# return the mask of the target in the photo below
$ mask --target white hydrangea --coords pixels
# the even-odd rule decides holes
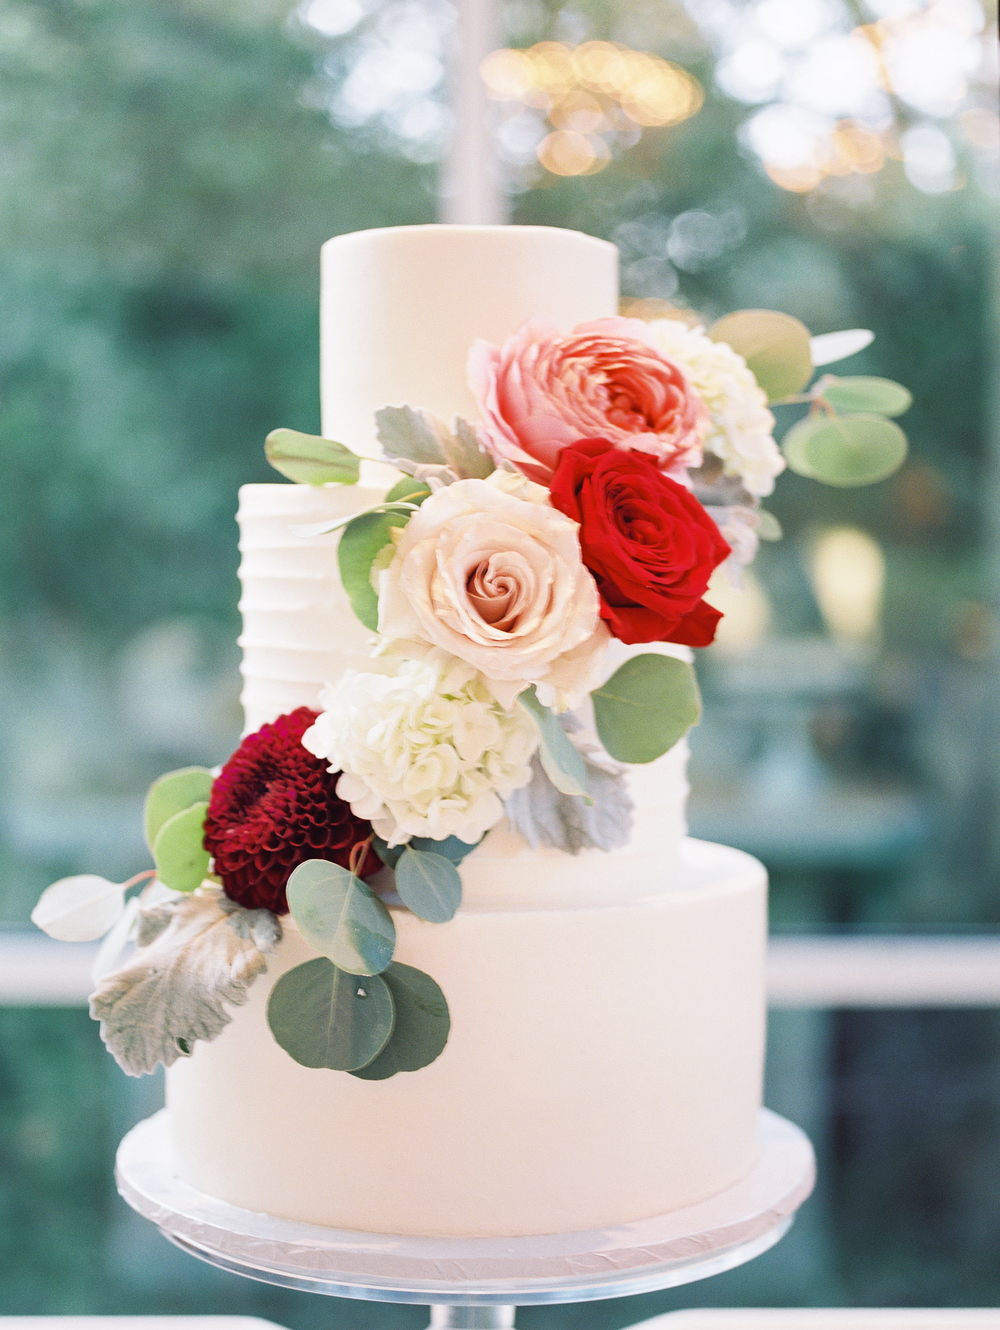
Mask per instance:
[[[531,780],[530,760],[538,744],[537,727],[520,709],[509,713],[499,704],[476,669],[438,651],[424,660],[404,660],[395,676],[350,671],[321,694],[322,714],[302,738],[303,746],[342,773],[335,789],[357,815],[370,820],[377,834],[393,846],[417,836],[441,840],[453,835],[473,844],[504,815],[502,800]]]
[[[680,367],[710,411],[713,426],[703,446],[722,460],[726,474],[738,476],[751,494],[761,497],[773,492],[775,478],[785,468],[785,462],[773,437],[775,421],[767,406],[767,398],[744,359],[725,343],[712,341],[700,328],[689,328],[680,320],[663,319],[650,322],[649,329],[662,352]]]

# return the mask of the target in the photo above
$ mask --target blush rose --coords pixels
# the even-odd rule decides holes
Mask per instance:
[[[712,642],[721,613],[703,600],[713,569],[731,553],[711,516],[685,487],[661,472],[653,458],[641,452],[621,450],[602,438],[579,441],[561,450],[550,492],[553,505],[579,524],[583,561],[596,579],[601,599],[601,615],[615,637],[627,644],[662,641],[703,648]]]
[[[665,470],[701,465],[701,444],[712,423],[707,410],[679,367],[658,348],[644,321],[613,317],[582,324],[565,336],[548,316],[535,316],[499,347],[478,339],[471,349],[468,367],[469,382],[481,410],[483,442],[497,461],[506,460],[532,479],[547,485],[557,465],[560,449],[580,439],[599,435],[615,446],[646,452]]]
[[[548,504],[514,497],[494,480],[462,480],[431,495],[402,530],[391,564],[379,575],[379,632],[410,656],[416,648],[437,647],[478,669],[501,705],[510,709],[520,691],[535,683],[540,701],[559,710],[575,705],[585,691],[597,659],[608,643],[608,634],[600,620],[598,596],[594,581],[583,565],[575,524]]]

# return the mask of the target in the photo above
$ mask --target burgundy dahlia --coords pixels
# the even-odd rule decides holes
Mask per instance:
[[[245,738],[214,782],[205,823],[204,846],[214,858],[214,871],[220,876],[226,893],[246,908],[265,907],[279,914],[287,913],[285,887],[292,870],[307,859],[324,858],[348,868],[352,849],[372,834],[371,824],[355,815],[334,790],[339,775],[327,772],[325,763],[303,748],[301,738],[320,713],[302,706]],[[359,871],[363,877],[382,866],[369,848]]]

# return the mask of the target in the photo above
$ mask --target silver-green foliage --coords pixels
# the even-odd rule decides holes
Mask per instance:
[[[90,1015],[101,1023],[101,1037],[123,1070],[132,1077],[153,1071],[160,1062],[166,1067],[190,1052],[195,1041],[215,1039],[232,1018],[226,1007],[245,1004],[251,984],[266,968],[265,955],[273,951],[282,934],[279,921],[269,910],[245,910],[214,889],[172,901],[139,914],[136,952],[125,965],[102,978],[90,998]]]
[[[616,760],[631,764],[643,764],[656,760],[676,744],[699,719],[701,711],[700,696],[693,669],[687,662],[655,653],[644,653],[629,659],[603,684],[591,694],[597,731],[604,748]]]
[[[312,946],[344,971],[356,975],[375,975],[384,970],[391,961],[395,944],[395,929],[388,911],[371,889],[356,875],[336,864],[322,859],[312,859],[300,864],[287,880],[286,893],[290,912],[301,933]]]
[[[268,1023],[278,1044],[304,1067],[353,1071],[373,1061],[389,1040],[394,1024],[394,1007],[389,988],[380,976],[355,976],[341,969],[323,955],[289,970],[279,978],[270,995],[267,1010]]]

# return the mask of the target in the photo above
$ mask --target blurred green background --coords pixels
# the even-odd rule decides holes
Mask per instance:
[[[447,123],[444,78],[455,18],[446,0],[169,0],[40,0],[0,4],[0,773],[0,916],[16,929],[50,880],[84,870],[122,879],[146,865],[138,808],[147,782],[168,767],[224,760],[239,735],[235,502],[240,483],[271,479],[262,439],[275,425],[318,431],[318,251],[323,239],[345,230],[434,220]],[[979,0],[952,6],[965,42],[958,94],[884,98],[882,170],[825,173],[811,188],[783,188],[781,124],[757,116],[820,87],[807,62],[860,24],[925,15],[922,0],[703,0],[507,0],[505,43],[614,39],[678,62],[705,87],[704,109],[676,128],[648,129],[598,174],[559,179],[537,166],[538,114],[498,107],[498,137],[516,222],[576,227],[620,244],[626,295],[663,297],[711,318],[736,307],[780,307],[820,332],[868,326],[877,341],[837,370],[888,375],[911,386],[910,459],[895,478],[866,490],[832,490],[786,475],[770,504],[786,532],[757,559],[743,628],[700,661],[708,718],[693,738],[691,831],[758,852],[772,871],[774,926],[790,930],[995,929],[1000,922],[998,607],[1000,592],[995,354],[997,141],[992,74],[968,53],[990,44]],[[789,1238],[754,1264],[699,1286],[623,1302],[522,1312],[518,1324],[613,1327],[686,1305],[975,1305],[1000,1301],[1000,1038],[997,1012],[775,1012],[767,1100],[809,1129],[821,1154],[822,1185]],[[421,1310],[324,1301],[224,1276],[175,1251],[117,1201],[111,1177],[112,1150],[128,1125],[158,1105],[159,1082],[125,1082],[82,1009],[0,1009],[0,1314],[251,1311],[294,1327],[426,1323]],[[870,585],[867,620],[845,631],[816,570],[824,539],[847,528]],[[792,129],[819,113],[793,104]]]

